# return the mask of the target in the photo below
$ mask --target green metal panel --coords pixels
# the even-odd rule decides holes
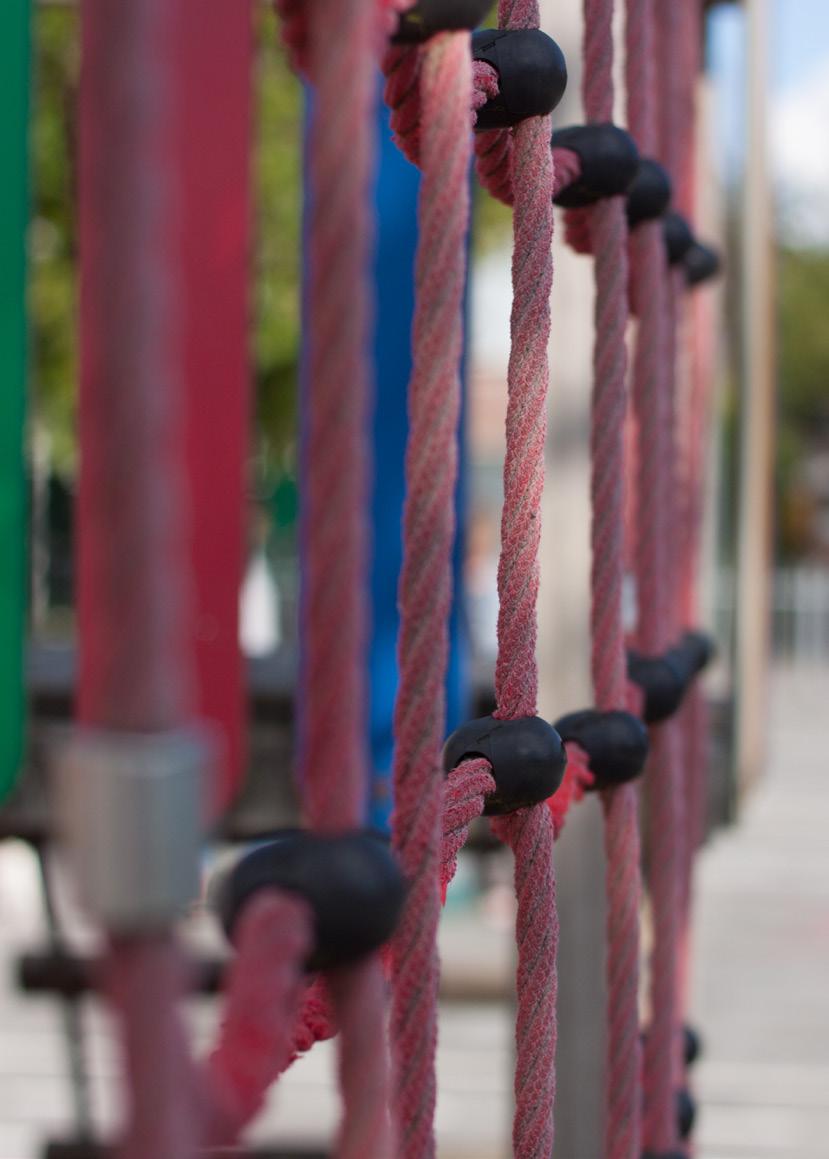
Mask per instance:
[[[28,121],[30,73],[30,0],[0,0],[0,169],[0,801],[14,784],[21,763],[24,713],[23,664],[27,580],[27,492],[24,457],[27,338],[26,307],[26,235],[28,219]]]

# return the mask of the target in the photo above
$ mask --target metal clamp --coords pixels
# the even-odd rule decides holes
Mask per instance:
[[[81,728],[73,731],[58,751],[56,762],[59,824],[73,860],[83,900],[107,928],[119,933],[139,932],[168,925],[200,894],[199,865],[203,811],[202,782],[211,752],[206,735],[186,729],[154,734],[133,734]]]

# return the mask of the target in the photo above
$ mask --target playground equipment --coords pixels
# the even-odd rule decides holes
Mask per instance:
[[[690,866],[703,832],[705,707],[696,680],[712,653],[698,626],[699,529],[711,366],[681,360],[689,295],[718,273],[718,255],[694,236],[693,100],[703,8],[696,0],[626,0],[624,52],[627,130],[614,125],[614,0],[585,0],[584,125],[553,129],[552,117],[566,86],[566,64],[532,0],[501,0],[498,29],[473,32],[486,3],[279,0],[283,42],[309,87],[300,443],[301,655],[293,702],[303,830],[263,831],[211,891],[235,955],[225,978],[224,1021],[207,1060],[193,1061],[176,1006],[187,988],[174,923],[197,895],[200,836],[238,794],[244,773],[243,678],[237,643],[247,406],[245,343],[250,13],[235,3],[216,3],[209,26],[192,35],[197,6],[157,0],[84,0],[80,140],[82,334],[78,726],[57,760],[59,807],[85,900],[107,934],[104,988],[118,1013],[131,1103],[118,1154],[169,1159],[234,1149],[274,1080],[317,1040],[338,1036],[342,1118],[333,1152],[342,1157],[433,1156],[438,967],[436,935],[442,905],[472,822],[483,815],[515,858],[517,972],[514,1155],[550,1157],[554,1145],[556,1002],[555,838],[585,791],[601,793],[606,832],[608,1014],[605,1139],[606,1159],[673,1159],[694,1125],[686,1072],[698,1047],[686,1032],[682,956],[691,916]],[[408,414],[390,844],[366,826],[370,790],[368,667],[374,93],[379,65],[396,145],[421,170]],[[446,733],[466,273],[472,156],[481,185],[514,213],[513,287],[494,711]],[[551,723],[539,717],[536,627],[547,401],[554,204],[563,207],[567,242],[594,261],[596,292],[592,421],[592,705]],[[94,980],[56,941],[50,954],[23,962],[23,983],[76,999]],[[645,1039],[639,1017],[642,844],[654,931]],[[85,1122],[77,1144],[51,1146],[52,1156],[100,1154]],[[635,575],[638,614],[632,631],[623,622],[624,572]],[[22,202],[3,228],[23,232]],[[8,296],[20,308],[21,262]],[[390,992],[390,1060],[386,1048],[386,987]]]

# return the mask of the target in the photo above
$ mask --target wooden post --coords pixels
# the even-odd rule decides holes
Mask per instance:
[[[755,0],[745,8],[748,50],[747,118],[748,122],[742,245],[743,250],[742,279],[743,310],[742,327],[743,369],[741,415],[740,474],[738,504],[738,593],[736,615],[736,772],[739,786],[744,786],[761,772],[765,745],[766,685],[770,650],[769,611],[772,544],[775,389],[773,229],[768,162],[768,0]]]

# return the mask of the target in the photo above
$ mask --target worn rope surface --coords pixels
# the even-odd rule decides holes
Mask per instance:
[[[596,706],[601,710],[626,708],[626,663],[622,605],[624,558],[624,434],[627,403],[626,375],[627,369],[626,332],[628,317],[627,227],[623,197],[601,201],[585,213],[594,264],[596,289],[593,394],[591,416],[591,507],[592,511],[591,628],[591,668]],[[631,783],[602,793],[605,827],[607,922],[607,1052],[605,1078],[605,1159],[640,1159],[641,1053],[638,1006],[639,990],[640,846],[638,824],[638,791]],[[587,121],[604,122],[613,120],[614,90],[613,0],[585,0],[583,98]]]
[[[260,890],[241,911],[235,949],[237,955],[230,967],[224,1016],[219,1039],[206,1064],[204,1078],[209,1110],[208,1142],[211,1147],[232,1146],[243,1129],[261,1109],[267,1090],[288,1064],[294,1046],[293,1031],[305,987],[303,963],[313,945],[312,915],[302,899],[274,890]]]
[[[307,5],[307,72],[315,92],[314,113],[308,139],[307,163],[309,190],[306,305],[308,322],[302,424],[304,479],[301,512],[303,654],[298,686],[298,762],[306,815],[312,828],[330,831],[358,827],[363,823],[369,764],[366,737],[367,674],[368,499],[372,218],[371,212],[374,76],[384,27],[379,6],[362,0],[311,0]],[[395,1151],[388,1112],[390,1097],[383,1021],[384,1001],[380,962],[377,956],[330,977],[333,1005],[340,1028],[340,1082],[345,1110],[335,1150],[340,1159],[390,1159]],[[364,1072],[365,1082],[356,1082],[354,1070]]]
[[[513,286],[501,543],[498,573],[498,653],[495,672],[496,716],[505,719],[534,715],[537,709],[538,675],[536,659],[537,607],[548,371],[547,348],[550,330],[550,294],[552,281],[553,183],[550,116],[527,119],[517,126],[511,136],[511,174],[513,189]],[[516,928],[518,950],[515,1097],[513,1148],[518,1159],[549,1159],[554,1141],[556,952],[558,930],[552,857],[553,821],[545,805],[498,819],[492,828],[514,851],[518,906]],[[498,25],[511,28],[539,27],[539,9],[535,0],[501,0]],[[475,141],[481,172],[481,139],[491,134],[479,134]]]
[[[445,679],[449,653],[448,626],[452,595],[458,424],[461,398],[460,367],[463,343],[463,308],[469,204],[471,58],[469,32],[437,35],[420,50],[419,99],[422,120],[417,151],[423,172],[420,195],[412,370],[408,395],[409,423],[403,532],[404,546],[400,583],[399,682],[395,713],[393,844],[409,884],[407,903],[392,944],[392,1031],[395,1110],[398,1124],[400,1156],[423,1159],[434,1155],[435,1063],[439,966],[436,939],[441,905],[438,868],[441,855],[443,774],[440,755],[445,735]]]
[[[660,222],[640,224],[631,234],[632,302],[638,321],[633,370],[633,402],[638,431],[636,488],[637,492],[634,559],[638,612],[636,642],[642,653],[660,654],[672,641],[669,585],[671,518],[668,496],[673,490],[672,440],[666,307],[669,290],[665,254]],[[654,944],[650,962],[650,1021],[645,1045],[643,1146],[655,1152],[669,1151],[678,1143],[674,1097],[676,1073],[676,1003],[679,855],[678,851],[680,778],[678,736],[673,722],[651,728],[651,754],[646,777],[650,862],[649,888],[654,926]],[[644,156],[655,156],[658,144],[656,114],[658,95],[655,61],[657,47],[654,0],[627,0],[627,66],[628,124]]]

